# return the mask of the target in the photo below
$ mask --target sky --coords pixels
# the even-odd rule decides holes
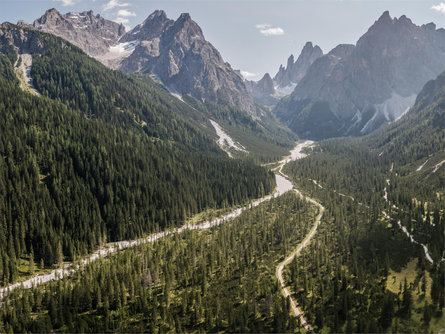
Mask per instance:
[[[202,28],[205,38],[219,50],[225,61],[229,62],[233,68],[241,70],[246,78],[258,81],[267,71],[273,77],[276,73],[280,64],[286,64],[288,58],[292,53],[296,59],[307,40],[320,47],[326,53],[340,43],[355,43],[386,9],[393,18],[405,15],[418,25],[434,22],[438,28],[445,28],[445,0],[267,0],[142,0],[0,0],[0,22],[8,21],[14,23],[21,19],[29,23],[39,17],[48,9],[53,7],[63,13],[74,11],[85,11],[90,9],[104,17],[122,23],[130,29],[140,23],[156,9],[163,9],[169,18],[177,19],[181,13],[188,12],[191,16]]]

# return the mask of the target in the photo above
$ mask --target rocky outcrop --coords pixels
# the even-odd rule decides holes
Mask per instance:
[[[143,22],[127,33],[123,25],[103,18],[99,15],[94,15],[92,11],[62,14],[54,9],[50,9],[40,18],[35,21],[32,25],[28,25],[22,21],[18,24],[56,35],[69,41],[100,61],[108,67],[130,73],[142,71],[151,73],[172,92],[179,94],[189,94],[198,99],[231,105],[253,116],[257,116],[262,112],[256,106],[242,79],[234,71],[229,64],[225,62],[218,51],[204,37],[202,30],[191,18],[189,14],[183,14],[175,21],[168,18],[163,10],[156,10]]]
[[[306,74],[307,71],[314,61],[323,56],[323,52],[319,46],[313,46],[312,42],[307,42],[303,48],[300,55],[296,61],[294,61],[294,57],[292,54],[288,59],[287,66],[280,65],[279,69],[277,73],[274,78],[275,85],[276,85],[278,90],[285,89],[288,87],[295,87]]]
[[[350,45],[341,45],[313,63],[290,97],[277,105],[276,109],[277,115],[293,128],[297,132],[309,138],[323,138],[335,135],[359,135],[369,133],[386,122],[395,120],[413,104],[416,96],[426,82],[441,73],[445,67],[445,29],[437,29],[433,23],[417,27],[405,16],[393,19],[386,11],[358,41],[355,47]],[[326,130],[322,133],[311,125],[319,126],[313,119],[323,122],[323,116],[330,121],[323,124]]]
[[[45,48],[44,42],[33,33],[30,33],[30,30],[23,27],[18,27],[12,24],[8,23],[4,23],[0,25],[0,52],[10,56],[11,53],[18,54],[24,54],[37,53],[42,52]]]
[[[109,50],[110,46],[116,45],[118,41],[125,33],[125,29],[123,25],[103,18],[99,15],[94,15],[93,11],[86,11],[81,13],[73,12],[62,14],[55,9],[51,9],[46,11],[44,15],[29,25],[35,29],[56,35],[65,39],[84,50],[88,54],[94,57],[106,54]],[[27,24],[20,20],[19,25],[25,25]]]
[[[277,104],[277,98],[273,95],[275,94],[274,83],[268,72],[263,77],[263,78],[256,82],[254,81],[245,81],[246,87],[252,94],[255,100],[262,104],[266,106],[271,106]]]
[[[152,73],[171,91],[181,94],[189,94],[203,101],[207,100],[232,105],[252,115],[257,115],[259,112],[241,77],[223,59],[218,50],[205,40],[202,30],[191,18],[189,14],[184,13],[175,21],[169,20],[163,11],[157,11],[152,14],[140,25],[122,37],[121,41],[138,43],[134,51],[122,61],[119,67],[124,72],[131,73],[142,71]]]
[[[255,100],[266,106],[275,106],[280,99],[284,96],[291,94],[295,87],[305,75],[311,64],[317,59],[323,55],[322,50],[317,46],[314,47],[311,42],[307,42],[303,48],[301,53],[295,62],[293,54],[288,59],[287,66],[280,65],[279,70],[273,79],[272,79],[268,73],[259,81],[245,81],[248,89],[252,94]]]

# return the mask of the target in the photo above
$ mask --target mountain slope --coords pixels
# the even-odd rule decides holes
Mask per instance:
[[[350,47],[346,53],[334,55],[334,50],[314,62],[289,99],[285,100],[276,109],[277,114],[298,133],[303,133],[305,137],[325,138],[334,135],[357,135],[369,133],[386,122],[395,120],[414,103],[416,96],[426,82],[441,73],[445,67],[445,29],[436,29],[434,24],[417,26],[404,16],[392,19],[386,11],[360,39],[355,47]],[[316,134],[313,126],[299,119],[303,110],[309,110],[309,120],[312,113],[321,113],[337,118],[338,121],[332,124],[328,134]],[[323,105],[322,110],[313,105],[317,103]]]
[[[3,24],[0,29],[0,197],[0,285],[11,282],[19,278],[18,264],[32,256],[45,267],[50,267],[66,259],[70,260],[92,251],[104,242],[133,237],[182,223],[192,215],[203,210],[237,204],[272,190],[274,176],[264,169],[246,161],[228,159],[215,145],[209,131],[187,118],[187,105],[174,98],[155,83],[142,82],[119,72],[109,70],[76,47],[57,37],[26,28]],[[32,56],[33,62],[31,73],[36,88],[41,95],[31,94],[20,88],[13,66],[24,53]]]
[[[428,82],[417,97],[415,105],[411,109],[409,113],[396,122],[385,128],[380,129],[369,137],[368,142],[370,147],[395,163],[396,169],[406,180],[404,187],[419,191],[422,188],[426,196],[434,196],[436,190],[442,193],[445,188],[445,169],[442,163],[445,159],[445,71],[435,79]]]
[[[142,26],[138,26],[123,37],[123,42],[140,41],[131,55],[122,61],[120,69],[128,73],[144,71],[154,74],[170,89],[182,95],[189,94],[200,100],[208,100],[222,104],[227,104],[235,106],[251,115],[258,115],[259,111],[241,79],[230,66],[223,59],[220,54],[204,37],[202,30],[191,18],[189,14],[183,14],[175,21],[169,20],[163,11],[156,11],[145,20]],[[154,26],[158,30],[149,29]],[[144,30],[150,33],[143,33]]]
[[[153,13],[142,23],[126,34],[123,26],[89,12],[60,14],[56,9],[51,9],[33,23],[32,28],[51,33],[66,39],[74,44],[109,67],[120,70],[126,73],[145,72],[155,75],[168,89],[181,95],[188,94],[200,100],[208,100],[222,104],[228,104],[236,107],[250,115],[257,116],[261,113],[261,109],[257,108],[242,80],[223,59],[218,51],[205,39],[201,29],[191,18],[189,14],[182,14],[176,21],[168,19],[164,11],[158,10]]]

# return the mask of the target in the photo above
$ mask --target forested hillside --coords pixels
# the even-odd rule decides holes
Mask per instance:
[[[302,240],[311,227],[316,210],[291,192],[244,213],[235,220],[210,230],[199,232],[193,231],[163,239],[153,244],[141,246],[94,263],[74,277],[34,289],[14,292],[9,303],[0,313],[0,330],[8,332],[51,332],[170,332],[293,332],[297,327],[297,320],[289,315],[289,303],[282,295],[274,275],[276,266],[281,259]]]
[[[265,169],[244,161],[227,159],[213,141],[211,136],[184,113],[181,104],[154,84],[148,84],[107,69],[71,45],[53,36],[24,29],[23,33],[28,35],[28,44],[38,43],[40,52],[34,52],[32,73],[35,87],[43,96],[34,95],[20,90],[12,63],[19,58],[2,36],[2,50],[11,50],[6,57],[0,53],[0,286],[15,281],[23,271],[18,265],[24,261],[35,260],[35,266],[50,267],[65,260],[72,260],[91,251],[107,241],[131,238],[171,226],[182,224],[186,218],[208,208],[218,208],[242,203],[271,191],[274,186],[273,175]]]
[[[284,169],[305,192],[321,200],[327,209],[327,214],[314,243],[289,268],[287,277],[293,286],[297,300],[301,301],[311,323],[319,330],[338,332],[380,332],[384,331],[419,332],[435,331],[445,324],[444,311],[445,242],[444,191],[445,170],[440,162],[444,160],[445,135],[444,118],[445,80],[442,74],[438,79],[427,84],[409,113],[399,121],[363,138],[341,138],[320,142],[313,149],[309,157],[287,165]]]

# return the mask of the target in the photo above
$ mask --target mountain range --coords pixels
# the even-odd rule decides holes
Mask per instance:
[[[79,47],[91,56],[97,59],[110,68],[118,69],[126,73],[145,72],[151,74],[173,93],[181,95],[189,94],[202,101],[209,101],[233,106],[253,116],[259,116],[263,112],[255,104],[243,81],[223,58],[215,47],[206,40],[200,27],[191,18],[189,14],[184,13],[175,21],[168,18],[163,10],[158,10],[154,12],[143,22],[127,33],[123,26],[94,14],[90,11],[80,13],[74,12],[62,14],[55,9],[50,9],[41,17],[29,25],[21,21],[19,25],[26,26],[64,38]]]
[[[282,64],[273,79],[267,72],[259,82],[245,80],[224,60],[219,52],[205,38],[201,28],[185,12],[176,20],[169,19],[164,11],[156,10],[143,22],[127,33],[123,26],[94,14],[90,11],[80,13],[74,12],[63,14],[51,8],[41,17],[29,25],[21,21],[19,25],[54,34],[68,40],[107,66],[128,73],[145,73],[161,83],[173,94],[179,97],[189,95],[204,103],[211,102],[223,106],[231,106],[258,120],[268,115],[257,103],[274,108],[274,112],[290,129],[303,138],[325,138],[342,135],[362,135],[372,132],[386,122],[392,122],[401,117],[414,104],[416,96],[424,84],[439,74],[445,67],[445,30],[436,28],[433,23],[418,26],[405,16],[393,19],[386,11],[354,45],[340,44],[325,55],[320,47],[310,42],[306,43],[297,59],[291,54],[285,68]]]
[[[203,31],[187,13],[172,21],[159,9],[129,32],[121,25],[88,11],[62,14],[53,8],[32,23],[0,23],[0,304],[0,333],[105,332],[262,332],[332,332],[336,333],[441,332],[445,323],[445,200],[445,31],[432,24],[417,26],[406,17],[392,18],[386,11],[355,44],[339,44],[326,54],[311,42],[306,43],[296,61],[293,54],[273,78],[268,72],[258,82],[245,80],[204,37]],[[319,142],[297,140],[296,134]]]
[[[325,55],[315,60],[290,96],[281,100],[275,110],[277,115],[293,130],[302,137],[311,138],[323,138],[342,135],[363,135],[371,132],[386,122],[395,121],[414,104],[416,96],[427,81],[433,79],[445,69],[445,29],[439,29],[432,23],[420,26],[416,25],[404,15],[399,18],[391,18],[389,12],[385,12],[358,41],[356,45],[340,45]]]

